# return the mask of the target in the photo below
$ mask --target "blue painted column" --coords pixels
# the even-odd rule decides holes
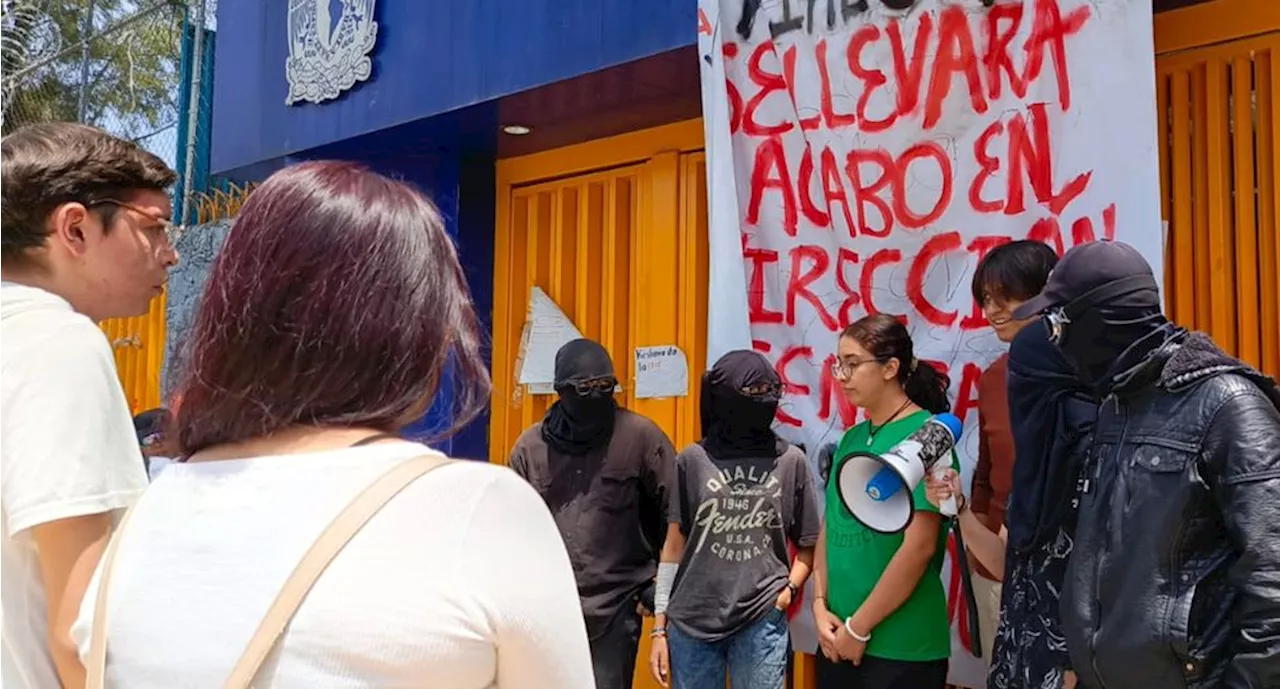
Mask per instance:
[[[492,158],[461,158],[453,152],[441,151],[435,155],[407,157],[390,160],[367,161],[374,169],[410,182],[429,195],[440,209],[448,232],[458,249],[486,341],[491,337],[494,236],[494,168]],[[427,437],[453,426],[456,382],[452,363],[441,381],[431,409],[424,418],[405,430],[412,437]],[[488,458],[488,430],[489,414],[486,406],[485,412],[453,437],[433,443],[438,450],[455,457],[483,460]],[[486,363],[491,365],[490,348],[485,347]]]
[[[458,243],[461,259],[484,334],[486,363],[492,372],[493,299],[496,207],[496,182],[494,160],[491,155],[480,157],[468,157],[460,160],[457,228],[455,238]],[[484,460],[489,457],[489,435],[490,407],[486,405],[484,413],[459,433],[453,440],[454,456]]]

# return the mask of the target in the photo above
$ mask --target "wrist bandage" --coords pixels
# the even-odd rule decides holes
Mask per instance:
[[[665,614],[679,565],[678,563],[660,562],[657,571],[654,604],[654,615]]]

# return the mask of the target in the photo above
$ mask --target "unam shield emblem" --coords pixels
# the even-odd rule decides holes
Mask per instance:
[[[286,61],[286,78],[288,83],[287,106],[302,101],[317,103],[336,98],[359,82],[369,79],[372,69],[370,54],[375,46],[378,26],[374,19],[374,0],[289,0],[288,12],[289,55]],[[335,19],[330,8],[335,4],[340,5],[340,13]]]

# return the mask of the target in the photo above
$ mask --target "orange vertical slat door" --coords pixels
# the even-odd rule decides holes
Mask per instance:
[[[698,404],[700,376],[705,364],[708,269],[705,164],[701,149],[701,122],[691,121],[498,163],[498,221],[495,246],[495,283],[493,362],[494,388],[490,433],[490,460],[504,463],[519,433],[541,419],[553,398],[518,385],[522,335],[532,287],[543,289],[586,337],[597,340],[611,353],[622,388],[618,401],[658,423],[679,449],[699,438]],[[683,350],[688,360],[690,386],[687,396],[667,399],[637,399],[635,393],[634,348],[673,344]],[[636,689],[657,689],[645,662],[636,663]],[[647,633],[639,651],[641,662],[649,656]]]
[[[622,388],[620,403],[656,421],[678,446],[697,440],[697,385],[705,363],[707,270],[705,169],[701,149],[701,123],[694,121],[498,162],[498,222],[496,230],[493,363],[494,389],[490,430],[490,460],[504,463],[520,432],[542,419],[554,396],[534,393],[517,383],[522,353],[521,341],[532,288],[542,288],[584,336],[598,341],[611,353]],[[635,399],[634,348],[672,343],[684,350],[690,366],[690,390],[685,398]]]
[[[1169,313],[1179,324],[1208,333],[1226,350],[1273,376],[1280,376],[1280,253],[1276,201],[1280,188],[1276,172],[1280,162],[1275,133],[1280,124],[1278,56],[1280,52],[1280,33],[1274,33],[1198,48],[1180,50],[1157,57],[1157,90],[1159,95],[1162,207],[1170,225],[1167,243],[1166,294]]]
[[[166,294],[152,300],[148,313],[142,316],[107,320],[100,325],[112,346],[119,377],[133,414],[161,406],[161,377],[166,337]]]

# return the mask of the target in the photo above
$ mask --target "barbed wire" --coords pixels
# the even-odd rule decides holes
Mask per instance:
[[[179,140],[180,116],[184,111],[184,48],[190,44],[190,8],[184,0],[136,2],[125,0],[5,0],[0,6],[0,128],[6,134],[25,124],[53,121],[79,121],[139,143],[176,168],[186,144]],[[212,108],[201,93],[200,108]],[[216,6],[213,0],[190,0]]]

